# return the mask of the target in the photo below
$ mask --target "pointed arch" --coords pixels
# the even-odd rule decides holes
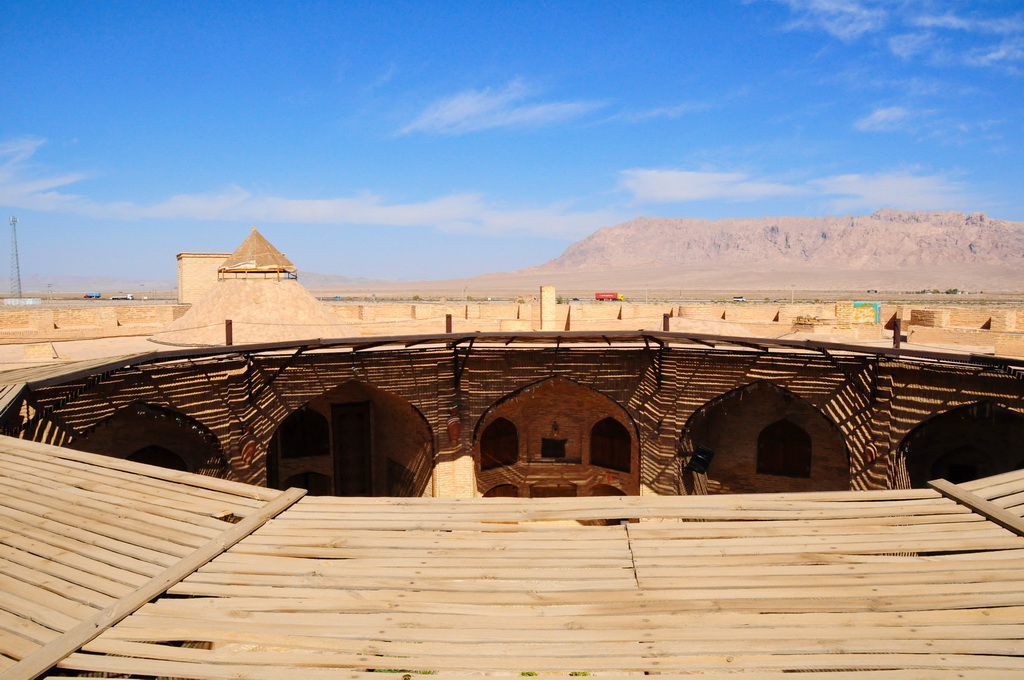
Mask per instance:
[[[576,489],[592,488],[600,478],[628,493],[639,493],[639,438],[635,423],[626,409],[604,394],[588,386],[560,376],[539,381],[504,395],[485,411],[474,427],[474,456],[478,473],[477,488],[481,494],[501,484],[513,484],[535,496],[564,495],[575,494]]]
[[[283,458],[298,458],[330,455],[329,423],[324,415],[304,405],[287,416],[275,433],[272,445],[279,456]]]
[[[744,493],[825,490],[845,490],[849,488],[850,466],[845,441],[838,427],[814,406],[790,390],[769,381],[761,380],[739,387],[710,400],[694,412],[686,422],[680,442],[680,450],[684,467],[699,445],[712,451],[714,458],[707,469],[707,493]]]
[[[306,402],[287,415],[278,425],[267,461],[268,485],[281,489],[291,479],[304,474],[316,474],[316,485],[327,484],[331,494],[349,496],[419,496],[428,493],[433,469],[434,438],[432,429],[423,414],[408,400],[391,392],[358,380],[348,380]]]
[[[619,421],[611,417],[605,417],[593,425],[590,436],[590,458],[592,464],[629,473],[631,466],[631,448],[632,440],[628,431]]]
[[[513,465],[518,461],[519,453],[519,439],[518,430],[514,424],[506,418],[498,417],[491,421],[484,430],[480,438],[480,460],[481,470],[488,470],[503,466]]]
[[[189,416],[165,406],[140,401],[129,403],[98,424],[89,434],[68,444],[69,448],[176,469],[213,476],[224,476],[228,468],[219,439],[204,424]]]
[[[898,450],[904,458],[912,487],[925,488],[929,480],[941,478],[958,483],[1024,468],[1024,415],[992,401],[981,401],[957,407],[931,417],[915,426],[900,443]]]

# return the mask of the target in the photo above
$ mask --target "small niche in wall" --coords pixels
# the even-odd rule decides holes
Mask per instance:
[[[552,438],[542,438],[541,443],[541,459],[562,460],[566,459],[566,439]]]

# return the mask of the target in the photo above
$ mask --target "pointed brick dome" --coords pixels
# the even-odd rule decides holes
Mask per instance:
[[[276,248],[252,226],[250,234],[224,262],[218,269],[218,278],[246,278],[253,274],[258,278],[265,278],[267,274],[289,275],[294,278],[298,269]]]
[[[183,315],[150,337],[153,342],[181,346],[218,346],[226,343],[225,321],[232,320],[233,344],[245,344],[300,340],[337,339],[354,335],[351,327],[343,322],[298,282],[296,275],[297,268],[253,227],[249,236],[218,269],[218,282]]]

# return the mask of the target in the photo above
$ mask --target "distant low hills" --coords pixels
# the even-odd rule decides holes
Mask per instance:
[[[782,217],[751,219],[726,219],[714,221],[682,218],[640,218],[602,229],[568,247],[561,256],[541,266],[542,270],[652,267],[690,265],[710,268],[814,266],[848,270],[898,270],[903,268],[940,267],[967,265],[1024,267],[1024,223],[987,218],[982,212],[967,215],[957,212],[908,212],[888,209],[866,216],[828,217]]]

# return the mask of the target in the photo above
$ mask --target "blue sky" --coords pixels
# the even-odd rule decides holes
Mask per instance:
[[[176,252],[232,251],[254,224],[304,271],[393,279],[450,278],[540,265],[594,230],[642,215],[709,218],[870,213],[882,207],[986,213],[1000,219],[1024,220],[1024,5],[1017,0],[885,0],[467,1],[149,2],[0,0],[0,207],[17,222],[21,274],[107,275],[143,279],[174,278]]]

